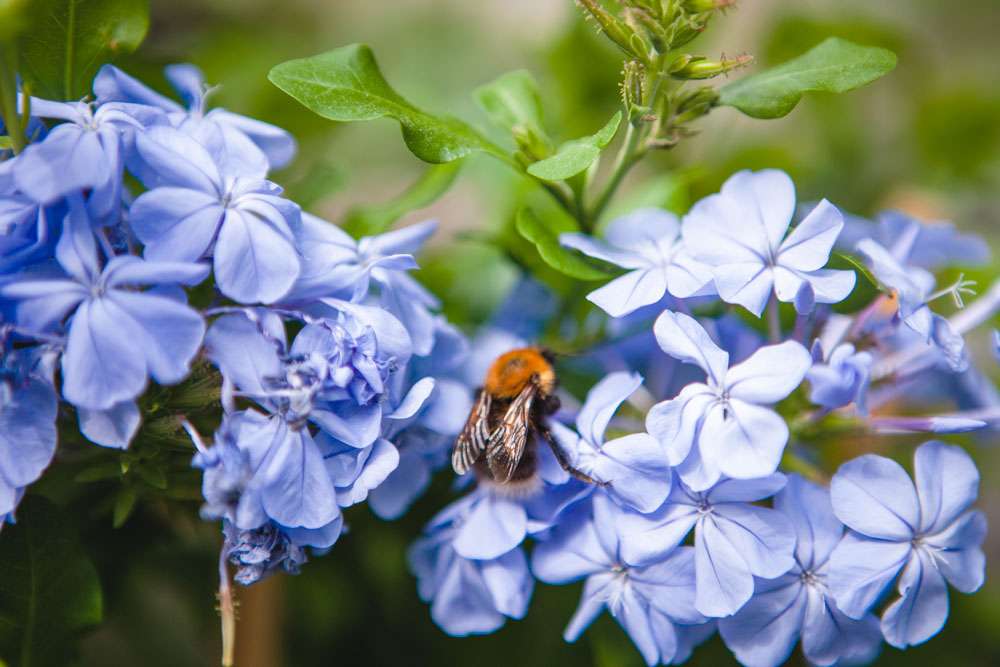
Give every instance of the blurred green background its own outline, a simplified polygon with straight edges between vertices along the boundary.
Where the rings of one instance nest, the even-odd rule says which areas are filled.
[[[793,175],[802,201],[825,196],[846,210],[868,215],[890,205],[928,219],[953,219],[961,228],[986,234],[996,248],[1000,201],[1000,46],[995,34],[1000,17],[997,0],[801,0],[744,2],[715,21],[690,49],[710,56],[751,52],[760,66],[780,63],[832,35],[893,49],[901,60],[896,72],[866,88],[845,96],[810,96],[786,119],[761,123],[723,108],[699,123],[700,134],[640,165],[625,188],[683,166],[695,196],[711,192],[736,168],[782,167]],[[294,165],[276,177],[302,205],[336,222],[354,205],[389,199],[425,169],[403,146],[391,121],[339,126],[316,117],[267,83],[266,72],[276,63],[358,41],[371,44],[389,81],[415,103],[487,126],[468,93],[508,69],[529,68],[541,82],[551,132],[563,138],[594,132],[617,107],[621,59],[568,0],[153,0],[151,32],[139,52],[121,64],[128,71],[163,88],[162,65],[182,61],[197,63],[219,87],[211,102],[281,125],[297,135],[302,153]],[[529,617],[485,638],[450,639],[434,626],[405,565],[405,548],[449,498],[448,475],[444,474],[404,520],[389,524],[373,518],[363,506],[348,512],[350,530],[327,556],[313,558],[299,577],[276,577],[240,594],[239,667],[339,665],[639,665],[641,659],[615,623],[604,616],[576,645],[565,645],[560,635],[576,604],[580,586],[537,586]],[[177,667],[217,664],[220,647],[214,597],[218,530],[198,520],[196,502],[181,506],[142,501],[123,529],[112,530],[106,515],[89,524],[83,537],[101,572],[107,621],[82,643],[82,665]],[[456,188],[428,210],[407,218],[437,217],[444,227],[424,259],[421,277],[450,303],[448,314],[466,326],[481,320],[517,275],[514,266],[481,239],[508,225],[518,185],[505,169],[485,159],[466,164]],[[944,631],[926,645],[903,653],[886,648],[877,665],[1000,665],[1000,579],[991,576],[1000,564],[1000,537],[991,534],[986,545],[989,561],[987,586],[973,597],[952,593],[952,618]],[[983,468],[981,501],[995,526],[1000,525],[1000,460],[989,440],[967,441]],[[717,639],[695,652],[693,665],[735,665]],[[996,277],[995,262],[980,278]],[[981,334],[972,344],[985,351]]]

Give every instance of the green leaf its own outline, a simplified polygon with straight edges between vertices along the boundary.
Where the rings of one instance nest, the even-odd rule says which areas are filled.
[[[551,215],[544,220],[531,208],[525,207],[519,210],[516,219],[516,227],[519,234],[532,243],[545,263],[562,273],[581,280],[605,280],[613,275],[598,268],[576,253],[560,245],[558,236],[562,233],[580,231],[570,218],[561,216]]]
[[[34,94],[45,98],[61,100],[77,100],[90,93],[92,80],[100,66],[117,56],[133,52],[145,37],[149,23],[149,0],[31,0],[31,11],[25,14],[25,23],[18,42],[19,72]]]
[[[870,83],[891,71],[896,65],[896,56],[887,49],[863,46],[838,38],[829,38],[804,54],[781,65],[723,86],[720,90],[720,104],[734,107],[751,117],[763,119],[778,118],[790,113],[805,92],[820,92],[843,93]]]
[[[56,506],[41,497],[29,496],[18,508],[16,525],[5,527],[0,542],[0,629],[0,657],[18,667],[64,666],[71,663],[74,641],[83,630],[99,623],[102,618],[102,595],[96,570],[79,543],[72,525]]]
[[[362,44],[354,44],[308,58],[293,60],[275,66],[268,75],[272,83],[311,110],[328,119],[342,122],[374,120],[387,117],[396,119],[400,123],[405,144],[418,158],[431,163],[450,162],[475,152],[485,152],[509,161],[505,152],[462,121],[449,117],[435,116],[422,111],[398,94],[384,78],[369,47]]]
[[[122,474],[121,466],[118,461],[111,461],[94,464],[82,470],[74,476],[74,481],[80,483],[88,483],[102,481],[119,478]]]
[[[609,144],[616,134],[622,118],[622,114],[619,110],[604,127],[595,134],[568,142],[562,145],[555,155],[534,163],[527,168],[528,173],[543,180],[556,181],[564,180],[582,172],[595,162],[600,155],[602,149]]]
[[[113,513],[113,528],[120,528],[127,520],[134,509],[137,499],[137,493],[134,487],[126,485],[120,488],[114,502]]]
[[[859,276],[854,289],[848,297],[832,307],[835,312],[843,314],[856,313],[872,302],[878,296],[880,289],[878,281],[866,266],[857,257],[840,252],[833,252],[826,268],[841,270],[853,270]]]
[[[12,149],[13,145],[11,138],[8,136],[0,136],[0,150],[7,150]]]
[[[532,74],[526,70],[516,70],[502,75],[495,80],[474,90],[474,97],[496,126],[509,132],[517,125],[529,126],[539,132],[543,132],[543,114],[541,98],[538,86]]]
[[[417,181],[396,197],[384,203],[358,207],[349,211],[343,226],[346,231],[356,238],[378,234],[385,231],[400,218],[409,212],[423,208],[433,203],[449,189],[455,180],[462,164],[459,160],[455,162],[430,166]]]

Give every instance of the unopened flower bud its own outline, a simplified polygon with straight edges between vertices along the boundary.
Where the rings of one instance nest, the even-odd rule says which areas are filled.
[[[597,22],[602,32],[628,54],[645,61],[648,57],[648,53],[644,41],[628,25],[606,10],[598,0],[577,0],[578,4]]]
[[[736,4],[736,0],[683,0],[682,5],[683,9],[688,12],[693,14],[698,13],[706,13],[721,10],[727,8]]]
[[[551,154],[551,147],[544,137],[539,134],[536,129],[529,125],[519,124],[512,127],[512,134],[518,148],[518,153],[519,159],[527,165],[546,158]]]
[[[712,78],[748,64],[753,60],[752,56],[742,55],[732,59],[724,58],[717,61],[712,61],[700,56],[687,56],[688,60],[684,62],[683,58],[678,58],[670,69],[670,73],[674,78],[688,80],[696,80]]]
[[[633,60],[625,63],[623,70],[623,77],[621,85],[621,90],[623,102],[626,108],[631,110],[634,107],[641,107],[644,102],[645,69],[640,62]]]

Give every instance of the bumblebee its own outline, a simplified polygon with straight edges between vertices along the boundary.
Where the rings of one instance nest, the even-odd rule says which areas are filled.
[[[452,456],[452,466],[458,475],[473,469],[480,480],[499,486],[513,486],[530,485],[535,479],[538,462],[537,440],[542,439],[547,443],[559,464],[573,476],[589,483],[596,483],[594,479],[571,466],[565,454],[555,441],[544,420],[558,410],[560,404],[555,392],[557,381],[551,352],[540,348],[530,347],[510,351],[497,358],[489,368],[484,384],[478,391],[472,410],[462,431],[457,438]]]

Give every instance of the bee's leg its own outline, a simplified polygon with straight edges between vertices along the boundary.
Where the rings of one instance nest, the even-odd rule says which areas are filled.
[[[547,426],[539,423],[536,427],[536,432],[546,441],[560,466],[568,473],[575,478],[586,483],[593,484],[599,486],[608,486],[610,482],[602,482],[595,479],[572,466],[566,456],[565,453],[555,440]]]

